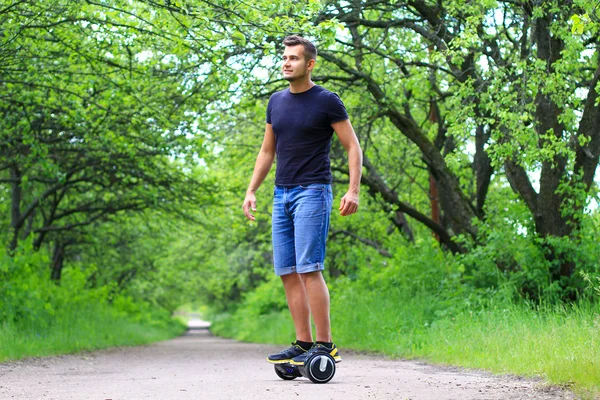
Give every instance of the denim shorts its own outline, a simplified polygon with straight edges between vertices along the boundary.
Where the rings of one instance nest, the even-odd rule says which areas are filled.
[[[326,243],[329,227],[330,216],[333,199],[331,185],[327,184],[310,184],[290,187],[282,186],[275,186],[272,219],[272,237],[275,273],[279,276],[294,273],[305,273],[323,270],[326,248]]]

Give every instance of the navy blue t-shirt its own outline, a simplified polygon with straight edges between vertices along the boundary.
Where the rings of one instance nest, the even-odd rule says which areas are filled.
[[[333,132],[332,123],[348,119],[348,115],[344,106],[338,95],[315,84],[311,89],[301,93],[291,93],[289,89],[277,92],[272,95],[268,104],[266,122],[272,125],[275,136],[277,161],[275,184],[283,186],[291,186],[315,183],[332,183],[329,154]]]

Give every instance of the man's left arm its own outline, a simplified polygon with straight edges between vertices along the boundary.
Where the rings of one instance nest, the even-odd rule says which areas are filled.
[[[349,173],[349,188],[346,194],[342,197],[339,209],[340,215],[345,216],[350,215],[357,212],[359,203],[360,182],[362,171],[362,151],[356,135],[349,119],[336,122],[331,125],[348,155]]]

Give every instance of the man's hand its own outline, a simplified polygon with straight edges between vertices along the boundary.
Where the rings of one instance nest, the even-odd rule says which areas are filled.
[[[359,199],[358,194],[349,191],[342,197],[339,209],[341,216],[347,216],[356,213],[358,209],[359,203]]]
[[[256,199],[254,194],[252,193],[247,193],[243,205],[243,209],[245,216],[249,219],[253,221],[255,220],[255,216],[250,212],[256,212]]]

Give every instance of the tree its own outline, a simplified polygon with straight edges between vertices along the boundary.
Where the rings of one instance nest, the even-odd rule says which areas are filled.
[[[575,239],[587,197],[591,189],[600,151],[599,111],[596,88],[600,74],[595,36],[577,37],[570,34],[568,19],[579,9],[574,5],[555,2],[446,2],[408,1],[388,3],[370,2],[332,3],[322,12],[321,19],[337,18],[345,24],[347,37],[338,39],[336,51],[321,52],[324,58],[338,67],[342,75],[362,83],[389,121],[421,151],[423,161],[439,186],[441,208],[445,218],[443,230],[451,236],[463,234],[478,240],[475,220],[485,220],[487,194],[493,174],[504,172],[512,188],[524,200],[532,214],[534,232],[544,238],[548,258],[560,260],[556,276],[571,276],[575,267],[569,256],[552,247],[553,238],[565,237]],[[367,157],[367,185],[374,168]],[[539,172],[539,190],[534,189],[534,172]],[[465,177],[464,167],[472,170]],[[469,145],[475,149],[468,155]]]
[[[397,186],[397,171],[393,163],[381,162],[376,148],[390,142],[358,133],[371,144],[365,158],[364,184],[390,207],[415,219],[433,231],[445,246],[455,252],[467,252],[469,240],[476,245],[486,241],[478,232],[478,226],[486,223],[487,213],[494,212],[487,200],[492,180],[502,175],[530,210],[531,222],[526,228],[529,235],[539,236],[548,261],[555,265],[554,279],[571,276],[576,268],[570,254],[560,249],[560,240],[576,240],[586,201],[594,186],[594,177],[600,151],[599,109],[597,104],[598,62],[596,30],[574,37],[569,26],[571,16],[582,11],[575,3],[552,1],[461,1],[398,0],[394,1],[327,1],[317,13],[312,25],[305,24],[307,10],[283,2],[270,5],[261,2],[253,8],[263,19],[256,18],[256,13],[240,13],[223,2],[214,7],[245,40],[237,45],[240,52],[259,57],[258,49],[264,49],[269,60],[277,58],[278,42],[285,33],[297,32],[320,39],[320,54],[326,65],[315,79],[343,92],[360,93],[362,101],[370,103],[368,118],[406,138],[420,155],[420,163],[429,173],[419,175],[420,184],[437,190],[441,217],[437,222],[422,205],[403,201]],[[298,24],[288,24],[279,34],[263,21],[265,17],[293,16]],[[272,73],[262,96],[283,85]],[[257,80],[247,79],[253,86],[255,93]],[[245,65],[252,72],[254,63]]]
[[[35,234],[34,247],[38,248],[45,242],[53,242],[52,278],[59,280],[67,247],[86,243],[87,228],[109,220],[119,213],[158,207],[184,215],[186,204],[198,202],[208,184],[191,175],[187,163],[202,156],[202,141],[194,136],[193,124],[199,111],[209,104],[211,95],[199,96],[200,88],[213,87],[209,73],[189,69],[203,62],[181,38],[174,20],[169,26],[161,22],[163,17],[142,4],[125,1],[104,4],[57,1],[47,2],[20,1],[1,10],[3,55],[0,63],[1,109],[3,114],[0,147],[0,182],[10,199],[10,235],[7,245],[13,251],[20,240]],[[136,5],[126,10],[117,6]]]

